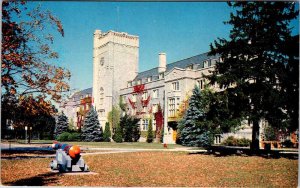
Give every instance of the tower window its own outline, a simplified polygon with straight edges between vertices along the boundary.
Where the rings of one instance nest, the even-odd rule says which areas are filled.
[[[103,66],[104,64],[104,57],[101,57],[100,61],[100,65]]]

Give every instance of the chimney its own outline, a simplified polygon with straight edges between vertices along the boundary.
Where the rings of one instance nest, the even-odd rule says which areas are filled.
[[[165,72],[166,70],[166,53],[159,53],[159,63],[158,72],[161,73]]]

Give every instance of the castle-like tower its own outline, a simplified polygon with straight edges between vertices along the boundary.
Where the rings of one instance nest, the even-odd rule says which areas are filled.
[[[113,105],[118,104],[119,100],[119,93],[121,88],[126,88],[128,80],[133,80],[137,76],[138,72],[139,43],[139,37],[127,34],[128,33],[109,31],[103,34],[100,30],[96,30],[94,33],[93,63],[93,93],[94,105],[98,114],[99,120],[102,127],[104,128],[108,113],[111,111]]]

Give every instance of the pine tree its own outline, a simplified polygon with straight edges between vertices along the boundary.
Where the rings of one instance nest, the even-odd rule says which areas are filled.
[[[180,140],[182,144],[183,145],[187,146],[191,146],[206,147],[210,145],[212,140],[211,137],[212,134],[210,129],[210,122],[206,120],[206,112],[208,111],[206,108],[208,103],[208,99],[204,96],[206,95],[201,94],[200,90],[198,86],[195,86],[194,90],[193,88],[193,93],[189,100],[189,106],[183,120],[182,119],[182,124],[180,127]]]
[[[55,128],[54,132],[55,140],[61,133],[69,131],[68,130],[68,119],[64,113],[63,110],[62,112],[58,117]]]
[[[115,132],[113,136],[113,140],[118,143],[122,143],[123,141],[123,132],[121,127],[119,123],[118,125],[117,123]]]
[[[82,140],[90,142],[91,141],[97,141],[95,142],[103,141],[103,132],[98,119],[98,116],[93,106],[87,114],[86,118],[85,118],[81,136]]]
[[[120,125],[123,131],[123,137],[125,142],[136,142],[139,138],[140,137],[139,124],[138,126],[139,119],[130,116],[126,114],[120,119]]]
[[[149,143],[152,143],[154,138],[154,136],[152,124],[152,118],[150,118],[148,129],[147,134],[147,140],[145,140]]]
[[[292,76],[288,79],[284,79],[288,75],[292,75],[287,68],[290,64],[292,57],[287,47],[292,39],[290,21],[298,17],[298,10],[295,10],[295,2],[236,2],[228,4],[237,10],[230,15],[230,19],[227,23],[233,26],[230,32],[230,40],[218,39],[211,47],[211,51],[210,55],[220,54],[224,62],[216,64],[216,68],[212,75],[208,77],[212,85],[216,83],[226,91],[218,93],[228,99],[228,104],[233,104],[225,107],[235,115],[247,119],[253,123],[251,150],[255,151],[259,149],[259,122],[263,117],[270,122],[272,126],[284,126],[283,121],[296,116],[290,115],[295,113],[295,109],[291,104],[292,111],[287,104],[293,103],[294,98],[289,97],[284,80],[293,80],[292,82],[299,86],[299,72],[296,78]],[[299,93],[298,88],[293,87],[293,95]],[[294,45],[299,49],[299,37],[297,37],[298,45]],[[293,71],[295,76],[298,71]],[[229,87],[233,84],[233,88]],[[298,127],[296,125],[291,127]]]
[[[111,132],[109,122],[106,122],[105,126],[104,135],[103,133],[103,138],[105,142],[110,142]]]

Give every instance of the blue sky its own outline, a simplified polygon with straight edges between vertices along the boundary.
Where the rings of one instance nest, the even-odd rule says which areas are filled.
[[[120,31],[139,36],[140,43],[139,56],[139,72],[158,66],[158,53],[163,52],[167,53],[167,64],[202,53],[209,51],[209,44],[214,41],[217,37],[223,37],[228,38],[230,27],[222,22],[229,20],[229,13],[233,10],[223,2],[136,2],[59,2],[55,2],[28,2],[29,7],[37,4],[41,4],[43,9],[48,9],[62,21],[65,33],[65,37],[56,36],[53,47],[60,55],[59,63],[70,70],[72,74],[70,85],[72,89],[84,89],[92,86],[92,62],[93,34],[96,29],[100,29],[104,32],[111,30]],[[299,33],[299,25],[296,25],[297,29],[295,32]],[[293,23],[299,24],[297,21]]]

